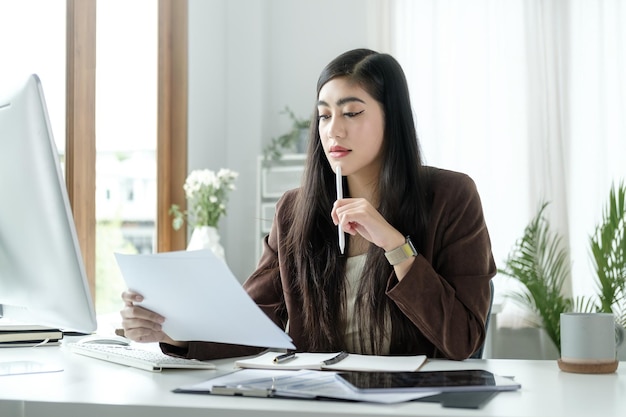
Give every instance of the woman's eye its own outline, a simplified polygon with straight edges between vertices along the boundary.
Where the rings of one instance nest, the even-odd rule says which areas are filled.
[[[357,116],[365,111],[363,110],[362,110],[358,112],[348,112],[344,113],[345,116],[351,118]]]
[[[321,121],[326,120],[331,117],[329,115],[321,114],[318,117],[318,121]]]

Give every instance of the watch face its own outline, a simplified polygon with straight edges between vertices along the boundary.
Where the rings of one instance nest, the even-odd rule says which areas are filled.
[[[410,248],[411,252],[411,256],[417,256],[418,254],[418,253],[409,236],[407,236],[406,241],[406,242]]]
[[[412,256],[417,256],[417,252],[409,237],[407,235],[406,242],[402,245],[384,254],[392,266],[402,262]]]

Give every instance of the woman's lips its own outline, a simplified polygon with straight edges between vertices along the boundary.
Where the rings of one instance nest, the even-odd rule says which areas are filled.
[[[329,149],[329,155],[334,158],[340,158],[344,157],[350,153],[351,152],[349,149],[339,146],[334,146]]]

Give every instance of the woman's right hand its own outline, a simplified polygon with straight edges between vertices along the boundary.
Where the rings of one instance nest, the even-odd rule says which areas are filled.
[[[162,323],[166,320],[163,316],[135,304],[144,300],[140,294],[127,290],[122,293],[122,298],[124,302],[124,307],[120,312],[122,319],[122,326],[124,330],[124,334],[128,339],[139,342],[160,342],[169,344],[174,346],[185,347],[187,343],[173,340],[167,334],[162,331]]]

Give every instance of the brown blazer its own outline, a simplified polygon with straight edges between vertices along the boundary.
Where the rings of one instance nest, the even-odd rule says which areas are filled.
[[[486,335],[485,324],[490,304],[490,289],[489,282],[496,272],[488,231],[485,223],[480,198],[473,180],[465,174],[434,168],[428,168],[431,184],[432,204],[425,245],[403,280],[399,282],[393,272],[388,279],[386,294],[414,324],[421,341],[418,351],[408,351],[392,333],[390,354],[424,354],[430,357],[442,357],[458,360],[466,359],[483,344]],[[283,329],[289,319],[289,333],[299,351],[309,351],[304,335],[303,320],[297,295],[290,292],[290,260],[282,243],[289,226],[285,213],[291,211],[298,189],[286,193],[276,205],[276,215],[271,231],[264,241],[264,250],[256,270],[244,284],[244,288],[268,316]],[[199,359],[210,359],[248,355],[260,352],[260,348],[205,342],[190,342],[188,349],[184,351],[169,345],[162,344],[163,352]]]

